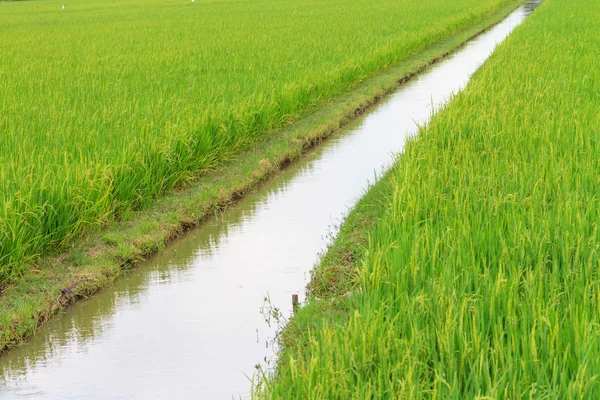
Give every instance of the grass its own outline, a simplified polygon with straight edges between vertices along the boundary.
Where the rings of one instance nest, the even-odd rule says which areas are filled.
[[[0,284],[21,277],[38,257],[65,246],[91,229],[126,217],[130,211],[146,207],[156,198],[196,179],[201,175],[214,170],[257,143],[266,140],[270,134],[361,82],[496,12],[513,0],[463,0],[451,2],[437,0],[325,1],[307,0],[199,1],[77,0],[70,2],[43,0],[0,4],[1,43],[0,94]]]
[[[340,289],[317,283],[334,296],[329,300],[313,298],[292,321],[289,332],[284,332],[284,348],[278,373],[262,382],[258,395],[267,398],[465,398],[494,399],[537,398],[552,399],[600,397],[600,274],[600,179],[600,75],[596,67],[600,59],[600,22],[595,1],[547,0],[501,45],[462,92],[412,141],[386,179],[384,196],[369,194],[360,208],[350,215],[352,221],[319,271],[344,262],[343,254],[356,253],[355,272]],[[355,222],[366,216],[369,222],[363,230]],[[350,290],[344,298],[334,295]]]
[[[22,277],[4,286],[0,298],[0,350],[11,348],[20,342],[64,306],[79,299],[87,297],[111,282],[128,269],[134,266],[191,228],[200,224],[206,217],[216,213],[266,180],[322,140],[338,132],[340,128],[402,83],[458,47],[471,37],[507,15],[519,2],[513,2],[473,25],[405,59],[397,66],[363,81],[355,87],[326,102],[293,124],[271,132],[265,140],[238,154],[234,160],[226,161],[215,171],[200,176],[192,183],[166,196],[161,196],[148,207],[122,213],[119,221],[113,221],[105,227],[91,227],[85,235],[57,253],[43,256],[27,269]]]

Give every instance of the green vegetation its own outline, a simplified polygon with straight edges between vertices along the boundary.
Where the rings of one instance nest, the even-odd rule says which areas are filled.
[[[595,0],[545,0],[535,13],[493,54],[467,87],[413,140],[383,183],[385,197],[369,194],[350,216],[350,222],[317,274],[316,289],[334,294],[350,291],[346,296],[311,300],[295,317],[283,337],[285,347],[276,376],[262,383],[262,398],[482,398],[600,398],[600,230],[600,70],[600,19]],[[354,266],[354,280],[335,279],[335,265]],[[363,232],[357,222],[365,215],[367,224]],[[334,281],[330,288],[318,280]]]
[[[74,0],[62,6],[62,2],[41,0],[0,4],[0,27],[3,33],[0,43],[0,132],[0,284],[22,275],[37,256],[63,246],[90,229],[127,217],[130,210],[147,207],[151,199],[184,185],[264,140],[274,131],[377,73],[493,14],[513,0],[412,1],[408,0],[355,0],[317,1],[313,0],[215,1],[200,0],[105,1]]]
[[[270,133],[264,142],[259,142],[237,155],[236,159],[225,162],[216,171],[200,176],[190,185],[159,198],[149,207],[122,214],[119,221],[113,221],[106,226],[94,227],[84,236],[57,254],[41,257],[22,277],[2,287],[0,299],[0,350],[12,347],[31,334],[54,313],[77,299],[86,298],[99,289],[109,284],[124,271],[136,265],[190,228],[201,224],[203,220],[253,189],[322,140],[336,133],[343,126],[416,73],[453,51],[471,37],[504,17],[516,6],[516,2],[501,8],[498,12],[404,60],[399,65],[360,83],[350,91],[346,91],[290,125]]]

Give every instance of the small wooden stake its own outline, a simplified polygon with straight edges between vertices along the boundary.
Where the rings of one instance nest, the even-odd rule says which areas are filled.
[[[299,304],[298,298],[298,294],[292,294],[292,301],[293,309],[294,313],[295,313]]]

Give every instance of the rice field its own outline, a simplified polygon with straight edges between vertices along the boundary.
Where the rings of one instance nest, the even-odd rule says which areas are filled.
[[[366,0],[248,0],[244,1],[134,0],[39,0],[0,3],[0,135],[0,284],[23,274],[24,267],[46,252],[61,247],[87,231],[127,215],[128,210],[139,209],[158,196],[193,180],[199,174],[214,170],[241,151],[267,138],[270,132],[289,123],[352,86],[509,4],[511,0],[462,0],[450,2],[439,0],[383,0],[374,3]]]
[[[494,53],[463,92],[455,97],[409,145],[385,180],[394,186],[374,201],[379,213],[361,257],[352,295],[330,301],[314,300],[300,311],[291,327],[313,327],[289,333],[278,373],[261,384],[260,398],[378,399],[382,398],[499,399],[535,398],[539,399],[600,398],[600,178],[600,18],[597,1],[546,0]]]

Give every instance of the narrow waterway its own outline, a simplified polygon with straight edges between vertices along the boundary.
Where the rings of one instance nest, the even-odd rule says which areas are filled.
[[[169,247],[159,255],[119,280],[115,285],[72,307],[48,323],[28,342],[0,357],[0,398],[27,397],[49,399],[228,399],[248,396],[255,365],[273,357],[272,340],[275,328],[267,325],[261,312],[266,296],[288,316],[291,311],[291,295],[299,292],[301,299],[311,269],[335,232],[335,227],[375,178],[393,159],[394,154],[401,151],[405,142],[450,96],[463,88],[472,74],[496,47],[533,9],[536,2],[531,2],[517,10],[490,31],[474,40],[454,55],[413,80],[339,135],[302,159],[259,190]]]

